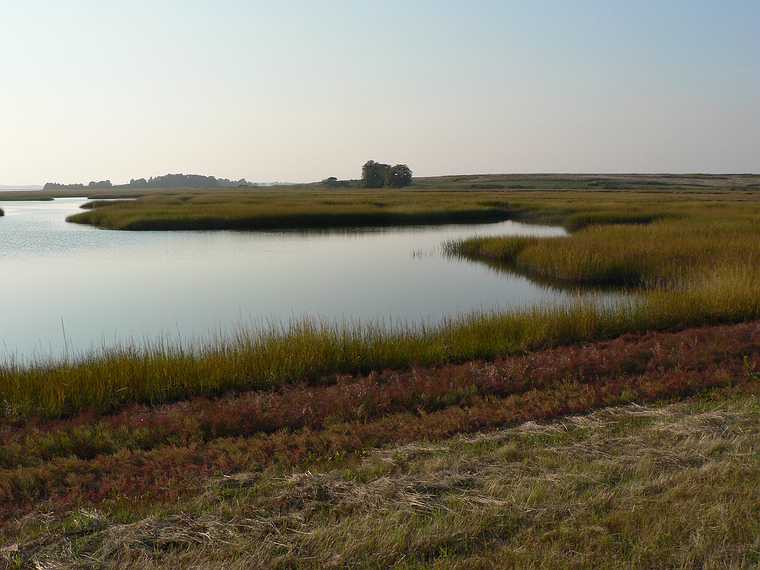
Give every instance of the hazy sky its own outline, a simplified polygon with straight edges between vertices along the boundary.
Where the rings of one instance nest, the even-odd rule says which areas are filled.
[[[330,176],[357,177],[365,159],[408,163],[417,174],[562,171],[569,172],[760,172],[760,3],[756,0],[500,0],[274,1],[0,0],[0,184],[19,184],[111,178],[114,182],[170,172],[198,173],[254,180],[313,180]]]

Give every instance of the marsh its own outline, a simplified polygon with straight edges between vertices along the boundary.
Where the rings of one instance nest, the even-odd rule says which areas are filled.
[[[5,299],[0,335],[0,353],[6,358],[31,359],[53,357],[126,341],[159,338],[201,340],[268,322],[283,322],[308,316],[334,321],[437,322],[444,317],[484,309],[513,308],[548,302],[564,302],[574,295],[538,285],[519,275],[505,276],[480,265],[445,256],[439,247],[446,241],[479,235],[560,236],[566,233],[561,227],[512,222],[396,228],[371,228],[313,232],[128,232],[103,230],[66,222],[66,217],[81,211],[85,198],[67,198],[41,202],[25,201],[2,203],[7,215],[0,225],[0,259],[4,268],[0,291]]]

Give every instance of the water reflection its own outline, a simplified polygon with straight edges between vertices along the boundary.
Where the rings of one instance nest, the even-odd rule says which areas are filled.
[[[439,248],[444,241],[479,235],[564,235],[564,229],[507,222],[477,225],[272,232],[118,232],[65,223],[65,217],[77,211],[85,199],[61,199],[50,202],[2,202],[6,216],[0,219],[0,294],[4,300],[0,317],[0,359],[14,355],[21,359],[62,355],[66,347],[78,351],[131,339],[152,339],[159,336],[197,338],[222,334],[266,321],[280,322],[305,316],[339,321],[436,322],[444,317],[473,311],[509,308],[547,302],[566,302],[576,294],[538,284],[518,275],[498,273],[482,264],[447,258]]]

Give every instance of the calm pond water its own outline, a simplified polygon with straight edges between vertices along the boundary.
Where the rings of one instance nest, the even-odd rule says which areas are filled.
[[[429,322],[465,312],[566,301],[571,295],[540,286],[522,277],[500,274],[483,265],[444,257],[439,248],[446,239],[495,234],[556,236],[565,234],[564,229],[508,222],[482,225],[463,225],[323,233],[281,232],[118,232],[65,223],[66,216],[78,211],[84,199],[61,199],[50,202],[0,202],[7,215],[0,219],[0,360],[48,358],[128,341],[162,337],[200,340],[268,322],[283,322],[306,316],[340,321]]]

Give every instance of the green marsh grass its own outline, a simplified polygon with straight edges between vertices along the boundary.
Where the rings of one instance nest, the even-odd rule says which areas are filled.
[[[122,203],[129,203],[135,199],[125,198],[127,199],[98,199],[89,201],[84,204],[79,208],[89,210],[97,208],[102,208]]]
[[[677,288],[693,274],[706,271],[717,273],[738,266],[757,267],[760,263],[760,209],[757,204],[753,207],[736,207],[732,210],[719,209],[714,213],[707,210],[694,212],[690,216],[657,221],[646,225],[591,225],[564,237],[541,239],[518,237],[502,237],[474,238],[447,243],[444,247],[448,253],[474,260],[481,260],[503,265],[524,274],[565,283]]]
[[[222,229],[249,230],[316,228],[493,222],[509,219],[560,224],[573,232],[589,226],[615,224],[638,225],[690,217],[692,213],[709,205],[732,208],[743,203],[757,203],[757,176],[717,177],[622,176],[614,177],[584,176],[495,176],[420,178],[412,188],[401,190],[327,189],[312,185],[287,186],[276,189],[216,190],[182,190],[146,191],[141,195],[129,195],[119,190],[113,190],[112,198],[138,197],[131,203],[90,202],[86,207],[88,211],[71,216],[68,221],[117,230],[199,230]],[[604,189],[611,183],[617,190]]]
[[[132,202],[91,202],[82,206],[89,211],[70,216],[67,221],[118,230],[216,230],[220,229],[253,230],[294,229],[463,223],[479,223],[503,221],[512,216],[507,204],[484,200],[480,194],[470,193],[465,196],[450,193],[401,191],[391,190],[381,192],[353,190],[347,192],[303,191],[255,192],[179,193],[148,197]]]

